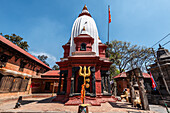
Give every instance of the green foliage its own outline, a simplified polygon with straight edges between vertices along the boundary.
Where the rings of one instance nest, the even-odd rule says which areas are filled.
[[[55,65],[51,68],[54,70],[59,70],[59,66],[57,65]]]
[[[114,79],[112,78],[118,75],[119,73],[120,75],[120,72],[116,67],[115,65],[111,65],[110,70],[110,80]]]
[[[48,57],[49,56],[42,55],[38,55],[38,59],[40,60],[48,66],[50,65],[46,62],[46,61]]]
[[[13,43],[26,51],[28,51],[29,46],[27,42],[22,40],[24,39],[23,38],[19,36],[18,36],[15,34],[10,35],[12,36],[8,35],[4,35],[4,37]],[[0,35],[3,35],[1,32]]]
[[[133,69],[138,67],[141,68],[146,69],[146,68],[149,64],[150,63],[154,61],[154,57],[151,48],[148,48],[135,45],[131,45],[130,42],[126,42],[114,40],[108,46],[107,51],[106,51],[109,56],[109,58],[113,63],[113,67],[114,65],[115,69],[118,69],[121,74],[123,71]]]

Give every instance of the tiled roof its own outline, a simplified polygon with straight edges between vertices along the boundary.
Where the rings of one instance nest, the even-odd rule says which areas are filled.
[[[60,70],[50,70],[48,71],[41,75],[44,76],[60,76]]]
[[[19,52],[25,55],[35,61],[49,69],[51,69],[51,68],[41,61],[29,53],[22,49],[16,45],[12,43],[12,42],[0,35],[0,41],[5,44],[9,46]]]
[[[123,77],[121,78],[126,77],[127,77],[126,74],[126,72],[123,72],[114,77],[115,79],[118,78]]]
[[[122,77],[126,78],[127,76],[126,77],[126,72],[123,72],[114,77],[114,79],[120,78],[124,78]],[[150,75],[147,73],[143,73],[143,77],[146,78],[150,78]]]
[[[143,73],[143,77],[146,78],[150,78],[150,75],[147,73]]]

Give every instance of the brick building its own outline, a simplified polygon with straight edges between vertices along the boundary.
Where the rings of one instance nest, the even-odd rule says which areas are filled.
[[[41,75],[41,78],[34,78],[32,81],[32,92],[35,93],[50,93],[55,92],[56,94],[58,90],[58,86],[60,74],[60,70],[50,70],[46,72]],[[63,91],[63,86],[64,85],[62,85],[60,91]],[[63,78],[61,81],[61,85],[62,83],[63,84]]]
[[[31,83],[31,79],[37,78],[41,78],[41,74],[42,74],[52,69],[35,57],[30,54],[11,42],[2,36],[0,34],[0,95],[6,95],[19,94],[23,94],[31,92],[31,87],[30,89]]]

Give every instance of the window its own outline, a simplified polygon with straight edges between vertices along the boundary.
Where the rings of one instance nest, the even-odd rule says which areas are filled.
[[[0,66],[1,68],[6,66],[6,63],[10,57],[7,55],[4,54],[0,56]]]
[[[82,42],[80,50],[82,51],[86,51],[86,45],[87,44],[83,43]]]
[[[45,90],[50,90],[50,86],[51,82],[46,82],[45,86]]]

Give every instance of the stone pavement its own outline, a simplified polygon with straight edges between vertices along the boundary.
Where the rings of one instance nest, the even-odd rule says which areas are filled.
[[[37,97],[41,97],[45,98],[50,97],[53,95],[51,93],[42,93],[44,94],[40,93],[42,94],[26,94],[22,95],[22,94],[11,95],[10,97],[8,96],[1,96],[0,99],[0,105],[4,103],[5,102],[11,101],[15,101],[18,100],[19,96],[22,96],[23,99],[28,98]],[[57,94],[54,95],[55,97],[56,95]]]
[[[21,107],[16,109],[13,109],[17,101],[18,100],[13,101],[5,102],[0,105],[0,112],[6,112],[4,113],[10,112],[14,113],[21,112],[19,113],[28,112],[47,113],[77,113],[78,109],[78,106],[64,106],[64,104],[60,103],[54,103],[50,101],[55,97],[47,97],[45,98],[27,98],[23,99],[23,101]],[[111,103],[102,103],[102,105],[100,106],[89,106],[89,112],[92,113],[166,113],[166,111],[164,107],[156,105],[150,105],[150,111],[138,110],[137,108],[131,107],[131,105],[129,103],[125,102],[118,102],[114,103],[110,102]]]

